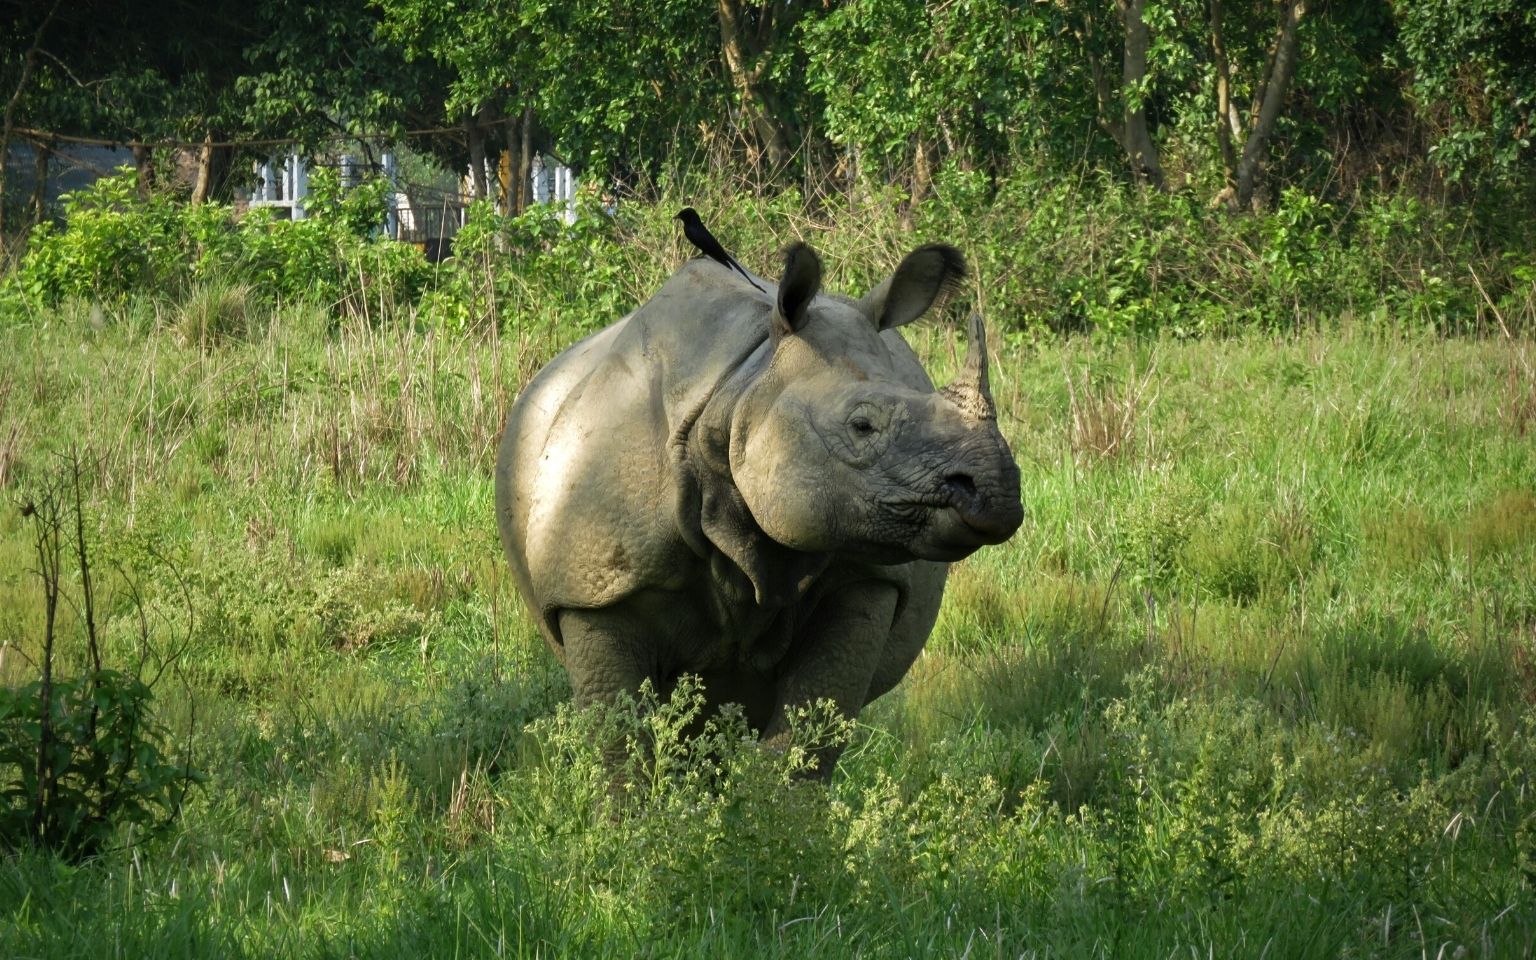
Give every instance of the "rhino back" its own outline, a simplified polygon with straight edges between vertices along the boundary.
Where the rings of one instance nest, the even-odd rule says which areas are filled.
[[[645,588],[677,589],[687,581],[698,558],[683,535],[669,441],[706,400],[718,384],[763,347],[770,301],[742,283],[719,278],[717,265],[691,261],[639,310],[560,354],[529,383],[509,412],[499,451],[496,482],[498,524],[517,585],[550,640],[556,640],[553,615],[562,608],[601,608]]]

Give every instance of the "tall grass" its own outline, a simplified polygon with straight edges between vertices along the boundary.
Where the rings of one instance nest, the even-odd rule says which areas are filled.
[[[592,724],[670,726],[688,700],[607,718],[569,714],[564,676],[512,596],[489,508],[494,443],[505,408],[533,370],[592,324],[576,300],[541,303],[490,273],[498,322],[451,325],[400,302],[347,315],[301,303],[277,306],[237,285],[208,287],[184,305],[151,299],[66,304],[0,330],[0,679],[30,680],[42,615],[18,500],[73,445],[91,454],[85,504],[102,557],[97,609],[108,658],[135,657],[141,610],[153,638],[185,637],[177,688],[158,703],[171,730],[196,713],[194,752],[211,777],[170,837],[141,841],[126,833],[113,851],[78,869],[25,853],[0,860],[0,955],[379,955],[1154,956],[1523,955],[1536,946],[1536,809],[1528,780],[1536,765],[1536,458],[1524,409],[1531,344],[1518,331],[1458,340],[1361,318],[1280,335],[1252,330],[1220,340],[999,337],[993,387],[1023,474],[1027,524],[1010,543],[957,564],[930,648],[900,688],[865,712],[831,787],[808,785],[730,730],[627,799],[607,795]],[[635,300],[686,252],[660,223],[611,269],[630,273],[615,296]],[[819,232],[836,286],[855,291],[899,243]],[[910,336],[940,379],[955,361],[947,330],[933,325]],[[811,232],[819,221],[785,216],[783,229]],[[837,256],[867,244],[855,267]],[[59,636],[79,627],[64,608]]]
[[[365,242],[243,227],[246,260],[292,285],[282,247],[337,257],[316,297],[227,274],[183,277],[161,294],[78,291],[0,320],[0,681],[33,679],[44,617],[19,506],[73,448],[87,452],[86,509],[99,558],[96,606],[106,657],[132,663],[145,637],[181,656],[158,707],[211,776],[170,837],[121,841],[82,868],[23,852],[0,860],[0,955],[1159,956],[1524,955],[1536,948],[1536,807],[1529,788],[1536,752],[1536,460],[1528,252],[1484,252],[1439,211],[1384,197],[1341,212],[1296,195],[1257,218],[1206,217],[1183,201],[1091,182],[990,184],[953,171],[930,202],[909,210],[867,185],[728,199],[684,176],[660,188],[665,198],[565,228],[546,217],[472,222],[453,267],[425,268]],[[1011,542],[956,565],[930,646],[905,682],[846,731],[808,721],[805,738],[852,736],[830,788],[795,780],[796,754],[763,754],[727,722],[694,748],[672,735],[694,707],[685,695],[603,715],[570,713],[565,677],[514,599],[491,518],[492,457],[502,418],[520,386],[562,347],[635,306],[689,254],[669,215],[691,201],[750,268],[772,275],[781,244],[807,238],[824,254],[830,289],[861,293],[919,242],[944,238],[965,248],[976,270],[969,299],[993,325],[999,418],[1022,467],[1027,524]],[[654,746],[633,756],[635,789],[616,798],[590,745],[628,736]],[[907,331],[938,381],[958,362],[942,322]],[[1083,328],[1137,333],[1121,339],[1055,335]],[[77,611],[60,608],[59,637],[78,635]],[[199,237],[222,237],[203,210]]]

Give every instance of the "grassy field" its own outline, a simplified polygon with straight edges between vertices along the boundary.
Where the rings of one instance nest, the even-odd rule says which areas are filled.
[[[119,310],[67,306],[0,335],[0,680],[34,680],[45,613],[24,497],[60,474],[69,449],[84,460],[85,526],[98,575],[97,619],[112,663],[174,661],[156,685],[158,713],[208,776],[169,833],[121,841],[80,866],[31,853],[0,858],[0,957],[340,956],[1443,957],[1531,955],[1536,942],[1536,353],[1530,341],[1376,334],[1360,327],[1203,341],[1000,340],[992,382],[1022,473],[1027,522],[1015,539],[958,565],[930,647],[903,685],[863,714],[830,788],[788,777],[795,756],[766,756],[723,727],[705,752],[669,742],[688,700],[603,717],[571,715],[565,678],[513,597],[491,517],[491,467],[499,417],[523,380],[574,335],[540,328],[477,338],[355,322],[336,331],[320,309],[244,312],[238,291],[214,290],[175,309],[136,299]],[[602,724],[657,734],[645,788],[614,801],[589,744]],[[947,333],[930,327],[912,335],[940,377],[955,361]],[[67,663],[79,669],[78,601],[59,610]]]

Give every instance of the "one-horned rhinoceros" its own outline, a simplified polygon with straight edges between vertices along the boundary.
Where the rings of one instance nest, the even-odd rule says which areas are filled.
[[[919,318],[958,284],[966,270],[959,252],[942,244],[919,248],[861,301],[820,292],[821,263],[803,243],[788,250],[782,279],[765,294],[707,258],[687,262],[638,310],[561,353],[530,382],[508,414],[496,469],[496,508],[500,532],[518,590],[569,673],[579,705],[638,690],[647,678],[664,694],[685,674],[698,674],[711,705],[738,702],[769,743],[787,739],[787,710],[826,698],[848,717],[894,686],[913,664],[936,620],[949,562],[1007,539],[1022,522],[1018,469],[995,421],[981,318],[972,316],[966,365],[950,385],[937,391],[896,328]]]

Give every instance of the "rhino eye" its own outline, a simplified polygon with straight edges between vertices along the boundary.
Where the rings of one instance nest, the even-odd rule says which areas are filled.
[[[866,437],[872,435],[875,431],[875,427],[867,417],[858,416],[849,421],[849,426],[855,434],[862,437]]]

